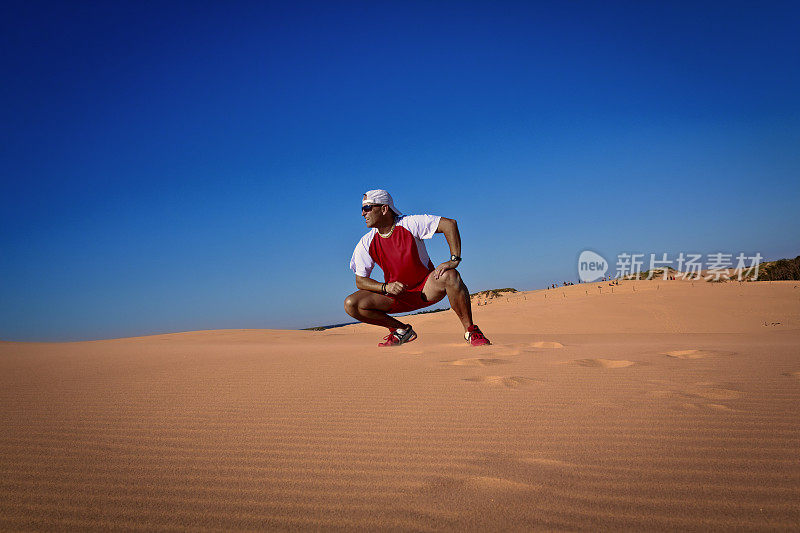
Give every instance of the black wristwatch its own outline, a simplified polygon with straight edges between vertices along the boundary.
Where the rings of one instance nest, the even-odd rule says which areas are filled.
[[[457,256],[453,254],[452,254],[450,258],[450,261],[454,261],[461,262],[461,257]]]

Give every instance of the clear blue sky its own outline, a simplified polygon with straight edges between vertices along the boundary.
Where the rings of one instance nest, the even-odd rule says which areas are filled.
[[[796,3],[598,2],[40,2],[6,2],[0,23],[2,120],[0,151],[0,340],[77,340],[220,328],[294,328],[347,321],[341,301],[356,288],[347,261],[365,228],[359,209],[363,191],[386,187],[404,212],[438,214],[458,219],[463,241],[462,273],[471,291],[497,287],[540,288],[553,281],[576,278],[576,256],[586,247],[611,257],[620,252],[759,252],[771,259],[800,255],[800,10]],[[435,263],[449,254],[441,234],[428,246]]]

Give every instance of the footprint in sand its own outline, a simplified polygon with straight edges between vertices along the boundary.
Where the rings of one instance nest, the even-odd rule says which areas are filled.
[[[731,400],[740,398],[743,394],[740,392],[735,390],[716,387],[709,387],[700,389],[690,390],[689,394],[698,397],[711,400]]]
[[[460,366],[489,366],[512,363],[511,361],[495,358],[466,358],[468,359],[463,359],[448,361],[442,361],[451,365]]]
[[[732,355],[734,353],[732,352],[709,350],[691,349],[689,350],[680,350],[665,352],[662,354],[670,357],[680,359],[699,359],[714,356]]]
[[[503,344],[498,344],[483,348],[489,350],[489,355],[504,357],[510,357],[525,354],[533,354],[537,352],[537,349],[552,349],[563,348],[562,343],[547,341],[540,342]]]
[[[694,409],[707,408],[722,411],[736,411],[730,407],[716,402],[739,399],[744,395],[741,392],[733,389],[721,387],[712,382],[699,382],[689,386],[671,389],[661,389],[648,391],[647,395],[653,398],[665,400],[674,400],[678,402],[677,406],[686,409]],[[710,402],[702,400],[712,400]]]
[[[520,376],[487,376],[483,377],[478,377],[464,378],[463,381],[482,383],[495,386],[502,386],[508,388],[520,388],[534,381],[533,379]]]
[[[528,343],[527,346],[534,348],[544,348],[553,349],[562,348],[565,346],[559,342],[547,341],[541,341],[537,342]]]
[[[572,361],[572,363],[581,366],[587,367],[608,368],[612,369],[629,367],[638,363],[632,361],[597,358],[595,359],[581,359]]]

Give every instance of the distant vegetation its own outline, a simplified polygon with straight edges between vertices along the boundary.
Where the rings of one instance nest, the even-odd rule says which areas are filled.
[[[470,294],[470,297],[479,296],[484,296],[499,297],[503,293],[514,293],[519,292],[514,288],[502,288],[500,289],[491,289]]]
[[[800,280],[800,256],[793,259],[782,259],[775,261],[759,263],[759,268],[757,280],[762,281],[795,280]],[[755,269],[752,267],[744,271],[743,278],[748,279],[753,277]]]
[[[667,267],[666,269],[661,268],[654,269],[643,272],[634,273],[626,276],[622,279],[632,280],[636,279],[643,280],[647,280],[654,279],[663,278],[665,270],[666,270],[666,275],[669,276],[673,273],[677,273],[678,271],[671,267]]]
[[[435,313],[449,310],[451,308],[447,307],[449,308],[437,308],[435,309],[418,311],[410,314],[409,316],[412,315],[424,314]]]

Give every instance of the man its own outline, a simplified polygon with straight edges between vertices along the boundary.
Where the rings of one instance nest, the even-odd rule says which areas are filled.
[[[389,334],[379,346],[383,347],[398,346],[416,339],[417,335],[409,324],[405,324],[388,314],[407,312],[430,306],[448,296],[452,308],[457,314],[465,329],[465,340],[473,346],[490,345],[489,341],[472,321],[469,293],[456,268],[460,262],[461,240],[455,220],[431,215],[403,215],[394,205],[391,195],[386,190],[371,190],[364,194],[362,201],[362,215],[370,231],[360,239],[351,258],[350,267],[355,274],[357,291],[346,298],[344,304],[346,312],[359,321],[389,328]],[[435,233],[443,233],[450,247],[451,258],[435,268],[429,258],[423,240],[431,238]],[[369,277],[376,263],[383,270],[386,282],[379,282]]]

